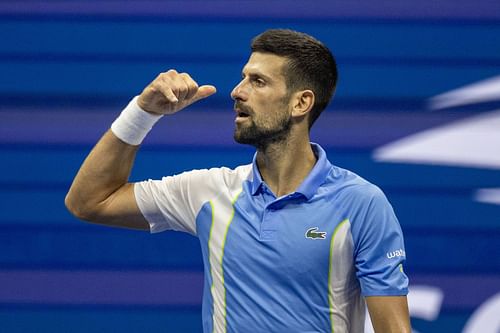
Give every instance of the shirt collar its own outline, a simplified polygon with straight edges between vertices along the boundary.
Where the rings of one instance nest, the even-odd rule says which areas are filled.
[[[311,146],[317,158],[317,160],[313,168],[297,189],[295,193],[300,193],[305,196],[309,200],[317,191],[317,190],[327,177],[332,166],[328,160],[325,152],[321,146],[315,143],[311,143]],[[251,185],[252,195],[256,195],[264,184],[263,180],[258,169],[256,159],[257,153],[255,153],[252,164],[253,176],[253,180]]]

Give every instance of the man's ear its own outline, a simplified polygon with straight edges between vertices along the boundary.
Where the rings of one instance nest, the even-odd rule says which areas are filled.
[[[297,117],[302,117],[308,114],[314,106],[315,98],[313,91],[309,90],[301,90],[293,94],[292,116]]]

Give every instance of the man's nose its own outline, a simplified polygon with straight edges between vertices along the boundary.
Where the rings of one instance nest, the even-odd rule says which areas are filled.
[[[234,87],[231,93],[231,98],[234,100],[246,100],[248,95],[245,88],[244,81],[245,80],[242,80]]]

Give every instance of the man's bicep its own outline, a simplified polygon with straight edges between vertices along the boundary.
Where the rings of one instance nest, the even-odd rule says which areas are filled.
[[[134,192],[134,183],[127,183],[120,188],[111,195],[108,198],[101,206],[99,215],[92,222],[105,225],[142,230],[149,231],[150,229],[149,224],[141,212],[137,204]]]
[[[408,305],[406,296],[369,296],[365,298],[367,304],[370,317],[375,333],[390,333],[394,332],[401,333],[411,332]]]

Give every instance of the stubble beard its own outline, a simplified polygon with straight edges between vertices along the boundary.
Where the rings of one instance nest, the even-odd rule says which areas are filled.
[[[268,127],[257,124],[252,118],[255,114],[252,108],[247,106],[243,106],[236,101],[235,107],[249,114],[247,121],[251,123],[247,125],[237,125],[235,129],[234,136],[235,141],[242,144],[246,144],[254,146],[259,150],[265,151],[270,145],[279,143],[286,142],[289,135],[292,123],[292,119],[289,114],[285,113],[278,119],[273,121],[272,127]]]

